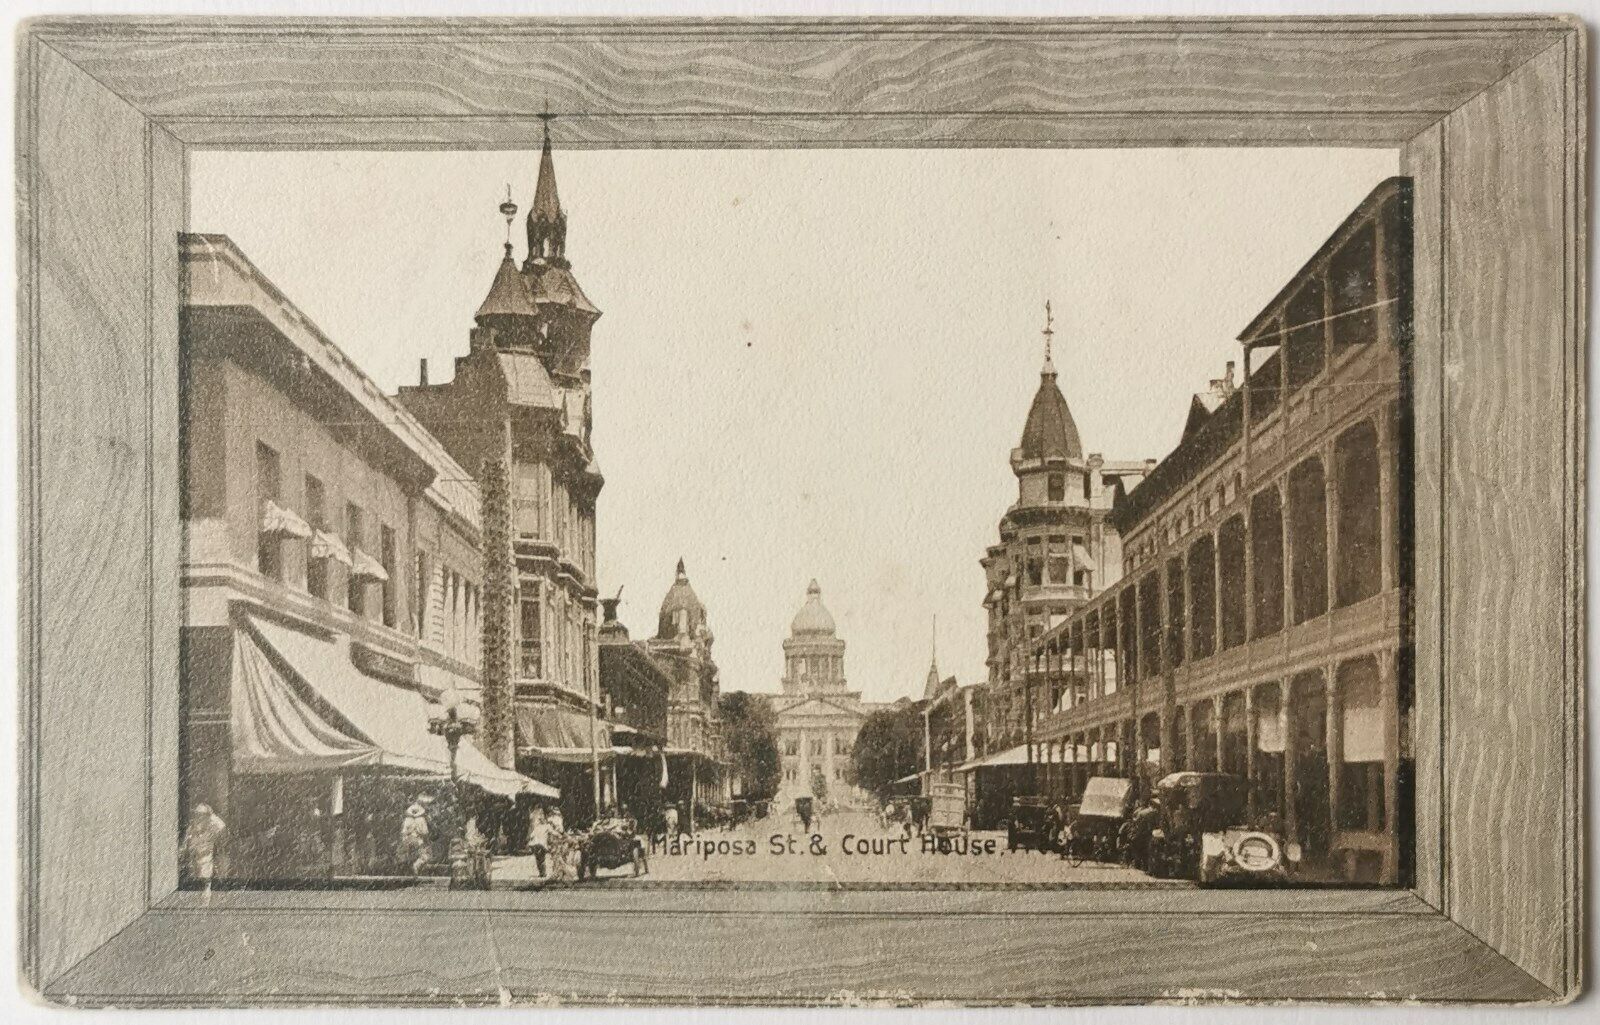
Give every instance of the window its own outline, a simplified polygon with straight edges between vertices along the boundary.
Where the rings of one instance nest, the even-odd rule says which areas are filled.
[[[1167,559],[1167,649],[1169,664],[1175,667],[1181,665],[1186,658],[1184,639],[1186,622],[1184,596],[1184,565],[1182,556]]]
[[[1151,571],[1138,584],[1138,594],[1141,634],[1141,653],[1144,665],[1144,672],[1147,677],[1162,671],[1164,662],[1161,649],[1163,630],[1161,579],[1158,571]]]
[[[306,506],[309,524],[315,532],[327,530],[326,498],[323,484],[320,479],[308,473],[305,477]],[[325,601],[328,597],[328,558],[307,557],[307,590],[314,596]]]
[[[1219,618],[1220,649],[1226,650],[1244,642],[1247,597],[1245,583],[1245,565],[1246,533],[1242,516],[1235,515],[1223,523],[1218,533],[1218,549],[1220,576],[1219,585],[1220,597]]]
[[[542,628],[542,604],[537,588],[525,592],[520,605],[520,676],[525,679],[541,679],[543,675]]]
[[[791,737],[785,739],[785,754],[789,756],[798,756],[799,752],[799,741],[795,738]],[[792,770],[789,771],[792,779]]]
[[[1324,367],[1326,330],[1323,289],[1319,279],[1313,278],[1307,282],[1290,302],[1285,313],[1289,325],[1286,333],[1287,355],[1288,387],[1291,392],[1297,390],[1321,372]]]
[[[387,577],[382,583],[382,623],[388,627],[395,627],[397,622],[397,543],[395,531],[387,525],[381,525],[380,530],[380,561]]]
[[[823,746],[823,742],[821,738],[815,738],[811,740],[810,749],[810,753],[814,756],[822,756],[824,752]]]
[[[1091,478],[1089,474],[1084,474],[1081,479],[1082,483],[1082,497],[1086,500],[1091,499]]]
[[[1064,500],[1065,486],[1065,479],[1063,474],[1049,474],[1047,478],[1047,500],[1051,502],[1059,502]]]
[[[1275,352],[1251,373],[1248,383],[1251,420],[1256,423],[1268,416],[1277,406],[1280,395],[1280,352]],[[1275,322],[1264,334],[1273,335],[1281,328],[1281,322]]]
[[[362,509],[353,503],[346,503],[346,542],[353,558],[364,547],[363,520]],[[367,578],[358,576],[353,570],[348,576],[347,591],[347,607],[358,616],[365,615]]]
[[[1208,657],[1215,651],[1215,610],[1216,587],[1214,545],[1211,535],[1204,535],[1191,546],[1188,553],[1188,576],[1190,584],[1191,624],[1191,641],[1192,657],[1196,659]]]
[[[432,581],[431,562],[427,552],[418,548],[415,559],[414,595],[416,627],[418,638],[427,639],[430,624],[429,609],[431,601],[431,585]]]
[[[281,549],[281,537],[276,533],[269,533],[260,529],[268,503],[278,504],[281,500],[281,484],[278,452],[259,441],[256,446],[256,478],[258,535],[257,556],[258,570],[264,575],[280,582],[283,578],[283,567]]]
[[[1321,615],[1326,611],[1328,599],[1326,498],[1323,466],[1319,458],[1313,457],[1294,467],[1289,476],[1289,527],[1293,556],[1291,571],[1293,622],[1298,624]]]
[[[1254,606],[1253,638],[1275,634],[1282,628],[1284,620],[1284,566],[1283,534],[1279,494],[1276,487],[1270,487],[1253,496],[1250,509],[1251,521],[1250,536]]]
[[[1329,281],[1332,292],[1334,318],[1330,323],[1335,350],[1376,340],[1378,311],[1373,308],[1378,299],[1377,293],[1374,225],[1368,223],[1356,231],[1332,257],[1329,264]]]
[[[833,778],[838,781],[843,779],[842,767],[836,765],[833,770]]]
[[[1335,443],[1335,466],[1338,500],[1338,550],[1335,557],[1336,575],[1336,605],[1345,606],[1374,595],[1381,589],[1382,561],[1380,470],[1376,428],[1369,419],[1355,425],[1338,437]]]

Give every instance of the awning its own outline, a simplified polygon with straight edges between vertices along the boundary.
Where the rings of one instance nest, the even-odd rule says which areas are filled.
[[[535,757],[557,762],[588,763],[597,758],[603,762],[615,756],[609,723],[596,719],[592,741],[595,751],[591,751],[590,716],[578,710],[553,704],[519,704],[515,708],[517,731],[517,749],[519,756]]]
[[[350,659],[347,641],[310,635],[257,617],[249,617],[235,635],[232,698],[233,765],[238,771],[255,774],[337,770],[348,767],[369,766],[444,776],[450,771],[446,741],[428,731],[429,707],[421,693],[364,674]],[[457,767],[462,779],[497,793],[533,793],[553,798],[560,796],[556,789],[494,764],[468,738],[458,746]]]
[[[358,548],[351,551],[352,561],[351,573],[356,579],[364,578],[384,582],[388,581],[390,575],[373,556]]]
[[[1020,745],[985,757],[971,760],[956,767],[954,771],[965,772],[985,767],[1023,765],[1028,763],[1027,750],[1027,745]],[[1035,760],[1042,763],[1042,757]]]
[[[265,534],[305,539],[312,537],[312,528],[296,514],[272,501],[264,501],[262,520],[259,528],[261,533]]]
[[[316,530],[313,535],[310,553],[312,559],[331,559],[347,567],[351,565],[352,561],[349,551],[340,538],[321,530]]]

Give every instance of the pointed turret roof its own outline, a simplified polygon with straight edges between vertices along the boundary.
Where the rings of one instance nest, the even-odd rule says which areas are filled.
[[[505,255],[497,271],[490,289],[475,315],[476,320],[493,315],[535,316],[536,311],[525,281],[512,259],[511,248],[508,244]]]
[[[530,211],[530,217],[535,220],[556,221],[562,216],[553,164],[552,148],[548,115],[545,120],[543,142],[535,195]]]
[[[675,579],[663,600],[658,620],[658,638],[669,639],[677,635],[676,615],[680,610],[689,612],[687,627],[690,633],[704,622],[705,609],[688,581],[684,562],[681,557],[677,563]]]
[[[1029,460],[1061,458],[1082,460],[1083,452],[1078,430],[1065,400],[1057,385],[1057,374],[1052,357],[1053,322],[1048,301],[1046,305],[1047,321],[1043,332],[1045,339],[1045,356],[1041,371],[1041,381],[1028,415],[1020,445],[1022,459]]]

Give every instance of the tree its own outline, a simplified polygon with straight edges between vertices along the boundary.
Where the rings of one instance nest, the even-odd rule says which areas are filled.
[[[921,710],[918,705],[908,702],[870,713],[858,732],[851,756],[849,770],[851,783],[875,793],[894,781],[917,772],[923,767],[923,731]]]
[[[721,694],[718,703],[718,714],[722,724],[726,753],[734,771],[744,781],[743,798],[749,800],[769,800],[776,795],[780,779],[780,767],[775,714],[770,703],[765,696],[738,691]]]

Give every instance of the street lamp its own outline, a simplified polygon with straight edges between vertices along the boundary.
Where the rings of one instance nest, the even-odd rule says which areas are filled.
[[[461,835],[451,840],[451,889],[472,885],[467,867],[471,855],[467,849],[465,809],[461,791],[457,757],[461,737],[475,733],[480,713],[476,704],[469,702],[459,690],[451,686],[441,693],[438,704],[431,706],[428,723],[429,733],[444,737],[448,747],[450,776],[455,791],[457,808],[461,810]],[[478,885],[486,887],[486,881]]]
[[[429,733],[444,737],[448,746],[450,774],[453,783],[459,783],[457,756],[460,740],[464,736],[475,733],[479,718],[478,705],[468,701],[461,691],[451,686],[440,695],[439,703],[430,709],[429,722]]]

